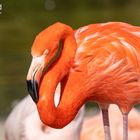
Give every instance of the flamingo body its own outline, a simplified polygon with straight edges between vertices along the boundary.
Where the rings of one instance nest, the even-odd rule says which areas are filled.
[[[83,87],[87,91],[84,90],[85,94],[92,94],[91,99],[101,104],[111,104],[111,103],[119,105],[121,111],[126,112],[130,110],[132,106],[140,101],[140,88],[139,84],[140,70],[140,42],[139,44],[140,38],[140,28],[124,23],[109,22],[105,24],[95,24],[82,27],[75,32],[75,35],[78,47],[75,57],[75,66],[73,71],[80,71],[81,73],[80,77],[82,77],[82,82],[77,82],[81,84],[79,87]],[[70,80],[73,82],[76,80],[72,79]],[[78,89],[81,90],[83,89]]]
[[[73,120],[78,111],[84,103],[90,100],[95,101],[99,104],[102,110],[105,133],[106,140],[110,140],[111,139],[109,127],[108,108],[109,104],[117,104],[123,114],[123,120],[124,140],[127,140],[128,135],[127,132],[128,125],[127,124],[128,119],[127,116],[132,107],[140,101],[140,88],[139,84],[140,70],[140,27],[133,26],[129,24],[120,22],[109,22],[107,23],[93,24],[82,27],[75,31],[71,27],[61,23],[54,24],[43,31],[36,37],[32,47],[32,54],[33,58],[27,77],[27,83],[29,92],[36,103],[41,121],[48,125],[55,128],[61,128],[65,126]],[[57,108],[54,104],[54,91],[60,81],[61,85],[61,98]],[[61,41],[63,45],[59,45]]]

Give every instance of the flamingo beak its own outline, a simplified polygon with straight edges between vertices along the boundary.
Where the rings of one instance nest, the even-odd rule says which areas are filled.
[[[33,57],[29,70],[27,76],[27,81],[26,79],[27,84],[27,88],[30,95],[35,103],[37,103],[39,99],[39,88],[40,80],[42,76],[42,73],[44,64],[44,60],[41,56],[39,57]]]
[[[39,99],[38,94],[38,85],[36,81],[29,80],[25,81],[27,82],[27,85],[28,91],[34,102],[37,103],[38,101],[38,97]]]

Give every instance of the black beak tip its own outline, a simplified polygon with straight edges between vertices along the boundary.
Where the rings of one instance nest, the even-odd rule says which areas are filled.
[[[35,103],[37,103],[39,99],[38,90],[38,83],[36,81],[28,80],[26,81],[27,85],[27,88],[30,95]]]

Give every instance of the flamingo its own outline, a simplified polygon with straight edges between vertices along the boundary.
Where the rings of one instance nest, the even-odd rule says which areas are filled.
[[[27,84],[28,90],[35,103],[36,103],[40,118],[43,123],[51,127],[58,128],[62,128],[72,121],[83,104],[90,100],[97,102],[102,110],[105,138],[107,140],[111,140],[110,128],[108,112],[108,108],[110,104],[117,104],[119,107],[123,117],[123,140],[128,140],[128,115],[133,106],[140,102],[140,85],[139,87],[140,63],[140,27],[134,26],[126,23],[118,22],[114,22],[91,24],[80,28],[74,31],[71,27],[63,23],[57,22],[44,30],[38,34],[33,44],[31,52],[32,56],[32,61],[27,76]],[[54,96],[55,90],[59,82],[61,83],[61,95],[59,103],[57,107],[54,104]]]
[[[9,116],[8,117],[5,124],[5,140],[48,140],[63,140],[79,140],[80,138],[80,133],[82,125],[84,114],[84,106],[82,107],[74,120],[68,125],[62,129],[54,129],[49,127],[45,125],[40,121],[38,113],[36,107],[34,103],[31,99],[31,97],[27,96],[21,101],[19,103],[13,110]],[[59,88],[57,88],[56,93],[55,99],[55,103],[56,105],[58,104],[59,94]]]
[[[94,116],[92,116],[84,118],[83,124],[82,127],[80,134],[81,135],[80,140],[104,140],[104,135],[101,118],[101,113],[98,114],[93,117]],[[121,132],[122,125],[121,120],[122,122],[121,113],[119,111],[118,107],[115,105],[110,105],[109,110],[110,119],[111,125],[110,123],[112,130],[112,139],[115,140],[122,140],[122,130]],[[129,121],[128,128],[129,136],[129,140],[139,140],[140,138],[140,120],[139,118],[140,114],[136,109],[132,109],[129,115]],[[93,124],[95,125],[90,125]]]

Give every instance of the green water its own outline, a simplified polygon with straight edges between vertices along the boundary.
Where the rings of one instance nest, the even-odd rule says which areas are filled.
[[[3,6],[2,10],[2,14],[0,16],[0,68],[1,66],[0,73],[0,116],[5,116],[9,112],[16,101],[27,95],[26,82],[26,76],[29,66],[31,60],[30,51],[31,46],[34,39],[37,34],[42,30],[51,24],[57,21],[63,22],[73,27],[73,28],[77,28],[84,25],[92,23],[100,22],[113,21],[121,21],[128,22],[135,25],[140,25],[140,2],[137,0],[123,0],[125,1],[107,0],[74,0],[69,1],[63,0],[23,0],[25,1],[17,0],[0,1]]]

